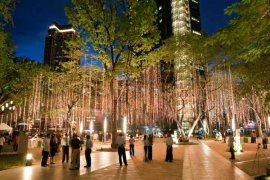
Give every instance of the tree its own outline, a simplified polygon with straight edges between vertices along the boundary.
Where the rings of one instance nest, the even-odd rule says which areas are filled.
[[[221,63],[231,65],[232,71],[237,78],[238,79],[236,84],[234,84],[237,89],[238,94],[244,97],[248,97],[251,99],[257,99],[257,97],[263,97],[261,105],[265,106],[269,104],[269,94],[270,70],[268,65],[270,56],[270,33],[269,35],[270,27],[270,0],[257,0],[253,1],[247,0],[241,0],[241,1],[230,6],[225,11],[225,13],[234,17],[230,22],[228,26],[222,29],[211,38],[208,43],[216,48],[217,55],[219,55],[222,59]],[[252,105],[250,109],[254,110],[254,114],[258,114],[257,112],[261,107],[255,107]],[[253,117],[259,121],[261,121],[258,115],[258,116]]]
[[[37,64],[32,61],[23,61],[23,58],[14,58],[13,45],[10,38],[9,33],[5,30],[5,26],[10,23],[12,23],[12,18],[11,13],[15,7],[15,0],[9,0],[5,1],[1,1],[0,4],[0,70],[1,68],[0,75],[0,106],[5,102],[11,99],[19,101],[27,94],[32,87],[33,77],[34,79],[41,70],[41,66]]]
[[[118,98],[116,86],[118,76],[123,76],[123,72],[129,70],[130,73],[133,69],[137,70],[139,67],[146,66],[147,59],[145,57],[154,47],[159,41],[159,35],[156,23],[156,19],[155,15],[156,5],[154,0],[139,1],[135,0],[72,0],[72,5],[66,7],[66,13],[70,21],[80,32],[81,36],[93,52],[90,54],[91,58],[101,60],[105,73],[105,78],[110,81],[110,91],[112,95],[112,99],[111,103],[112,109],[111,115],[112,119],[112,147],[115,147],[115,143],[117,130],[117,98]]]

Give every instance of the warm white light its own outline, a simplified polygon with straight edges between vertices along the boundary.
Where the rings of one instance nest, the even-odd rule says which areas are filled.
[[[125,133],[126,135],[127,129],[127,117],[125,115],[123,122],[123,133]]]
[[[30,153],[29,152],[26,156],[26,160],[28,161],[32,160],[32,154]]]
[[[178,140],[177,135],[177,131],[174,131],[173,138],[173,142],[177,144],[179,143]]]
[[[7,102],[6,104],[6,108],[8,108],[9,104]]]
[[[268,124],[270,127],[270,116],[268,116]]]
[[[107,129],[107,118],[105,116],[104,123],[104,132],[106,135]]]
[[[83,131],[83,123],[81,121],[80,126],[80,133],[84,132]]]
[[[235,138],[234,136],[235,144],[235,148],[236,152],[241,152],[242,148],[241,142],[240,139],[240,129],[237,129],[235,132]]]
[[[52,25],[48,28],[51,29],[55,29],[60,32],[62,33],[67,32],[76,32],[74,28],[67,29],[61,30],[56,26],[54,25]]]
[[[236,119],[232,118],[232,123],[231,121],[232,126],[232,130],[234,133],[235,129],[235,120]]]
[[[90,128],[90,133],[93,133],[94,132],[94,128],[93,121],[90,121],[89,130]]]
[[[13,106],[13,110],[15,110],[15,106]]]
[[[2,111],[4,111],[5,110],[5,106],[2,106]]]
[[[13,101],[10,101],[10,104],[13,104]]]

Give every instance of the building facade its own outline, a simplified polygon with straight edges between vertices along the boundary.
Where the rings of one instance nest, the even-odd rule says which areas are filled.
[[[76,30],[70,25],[60,25],[54,22],[50,27],[49,25],[48,34],[45,39],[44,61],[44,64],[46,64],[50,66],[53,70],[58,70],[61,62],[66,62],[70,60],[67,56],[66,58],[65,50],[67,50],[67,47],[65,41],[72,40],[76,38],[77,36]]]

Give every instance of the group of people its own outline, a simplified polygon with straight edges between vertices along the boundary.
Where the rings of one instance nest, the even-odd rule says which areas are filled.
[[[116,140],[116,144],[118,147],[119,163],[121,167],[124,161],[125,166],[129,165],[127,163],[125,149],[125,138],[124,138],[122,133],[119,133],[119,134]],[[149,135],[144,135],[143,144],[144,142],[144,160],[146,161],[150,161],[152,160],[153,148],[152,149],[153,143],[153,135],[151,134]],[[165,142],[166,144],[166,156],[165,161],[168,162],[172,162],[173,160],[173,140],[170,134],[168,134],[168,136]],[[133,136],[131,134],[129,141],[130,155],[131,159],[134,155],[135,154],[134,149],[134,144],[135,140]]]
[[[19,140],[19,136],[18,134],[14,134],[12,138],[13,147],[13,151],[17,152],[18,150]],[[5,135],[4,134],[0,134],[0,153],[1,153],[3,148],[6,141]],[[12,137],[8,136],[9,139],[7,140],[9,145],[10,144],[11,144],[10,142],[12,141],[10,140],[11,138]]]
[[[62,148],[62,163],[66,162],[67,164],[69,161],[69,146],[70,144],[72,149],[71,160],[71,170],[75,170],[80,168],[80,151],[82,150],[82,146],[83,142],[82,141],[77,135],[78,134],[73,134],[71,141],[67,133],[65,133],[58,141],[54,134],[50,135],[49,133],[43,140],[42,145],[43,148],[42,151],[42,157],[41,166],[44,167],[48,166],[47,162],[49,157],[50,157],[50,164],[54,164],[54,157],[59,150],[59,144],[61,144]],[[90,135],[86,135],[85,150],[85,156],[87,164],[83,167],[89,168],[87,167],[91,167],[91,155],[93,144],[91,138],[90,140]]]
[[[54,157],[58,151],[59,147],[58,148],[59,141],[62,147],[62,163],[66,162],[67,164],[69,161],[69,146],[70,144],[72,149],[71,162],[71,170],[75,170],[80,168],[80,152],[82,148],[83,141],[76,135],[78,134],[74,134],[71,140],[66,132],[58,141],[54,134],[49,134],[43,139],[42,146],[43,147],[42,152],[42,157],[41,166],[44,167],[48,166],[47,161],[50,156],[50,164],[54,164]],[[118,148],[119,162],[120,166],[124,165],[127,166],[127,162],[125,149],[126,141],[121,132],[119,134],[115,142]],[[149,136],[145,135],[144,137],[144,141],[145,161],[152,161],[153,141],[153,135],[150,134]],[[89,134],[88,136],[87,134],[85,144],[85,153],[86,163],[85,168],[91,167],[91,156],[93,144]],[[173,141],[171,136],[169,135],[165,142],[167,150],[166,151],[166,156],[165,161],[172,162],[173,158]],[[135,155],[134,147],[135,139],[131,134],[129,141],[130,157],[134,157]]]

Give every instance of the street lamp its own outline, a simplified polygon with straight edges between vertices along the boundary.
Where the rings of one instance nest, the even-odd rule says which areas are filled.
[[[15,110],[15,104],[14,106],[13,101],[9,101],[11,102],[4,104],[6,105],[2,105],[1,110],[3,112],[7,110]]]
[[[8,102],[2,105],[0,112],[0,114],[4,114],[5,112],[10,111],[14,111],[16,108],[14,104],[13,105],[13,101],[9,101],[11,102]],[[3,116],[3,115],[2,115],[1,122],[2,124]]]

